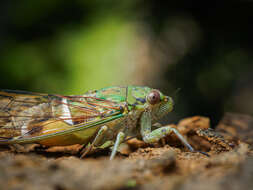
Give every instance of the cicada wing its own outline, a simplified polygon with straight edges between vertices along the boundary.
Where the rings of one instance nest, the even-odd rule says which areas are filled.
[[[115,119],[123,116],[121,113],[122,111],[118,105],[112,101],[102,100],[94,97],[74,96],[66,96],[42,94],[19,91],[1,90],[0,93],[0,143],[23,143],[34,142],[39,140],[70,133],[92,127]]]

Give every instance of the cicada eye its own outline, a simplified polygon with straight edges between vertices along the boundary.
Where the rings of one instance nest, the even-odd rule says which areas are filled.
[[[160,100],[160,93],[156,90],[154,90],[150,92],[147,97],[147,101],[152,105],[157,104],[159,101],[160,103],[161,98]]]

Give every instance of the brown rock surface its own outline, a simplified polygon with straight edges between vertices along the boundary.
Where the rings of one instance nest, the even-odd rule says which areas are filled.
[[[68,147],[54,147],[47,150],[37,146],[31,146],[22,153],[18,153],[6,147],[1,147],[0,158],[0,189],[26,189],[61,190],[84,189],[176,189],[210,189],[214,190],[227,189],[253,189],[253,161],[252,146],[251,142],[253,138],[252,131],[252,118],[249,116],[243,117],[241,114],[238,118],[235,113],[231,115],[229,120],[227,114],[219,124],[216,130],[209,130],[210,123],[208,118],[197,116],[180,121],[178,125],[178,129],[196,149],[208,152],[211,157],[207,157],[199,153],[191,153],[173,136],[167,137],[159,143],[152,145],[148,145],[140,141],[133,139],[121,147],[121,154],[117,155],[116,160],[110,161],[108,155],[110,151],[102,150],[90,155],[82,160],[78,158],[77,153],[80,149],[79,145]]]

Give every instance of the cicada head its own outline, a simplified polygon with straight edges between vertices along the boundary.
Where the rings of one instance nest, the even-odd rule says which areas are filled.
[[[152,116],[152,120],[157,120],[173,110],[174,103],[173,102],[172,98],[168,96],[166,96],[158,90],[146,87],[141,87],[131,86],[130,92],[128,98],[128,103],[132,103],[129,105],[134,105],[135,109],[143,111],[146,110],[146,111],[150,111]]]
[[[146,97],[146,101],[148,105],[148,107],[151,111],[152,118],[153,120],[157,120],[173,110],[174,104],[173,100],[171,97],[163,95],[159,90],[152,89],[149,93],[148,93]]]

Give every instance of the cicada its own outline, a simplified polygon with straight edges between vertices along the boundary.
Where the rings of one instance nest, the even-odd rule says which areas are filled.
[[[173,132],[190,151],[195,151],[180,133],[174,128],[168,125],[152,130],[153,125],[162,117],[173,110],[173,101],[171,97],[165,95],[158,90],[147,87],[137,86],[114,86],[95,90],[89,91],[82,95],[67,96],[35,93],[22,91],[4,90],[0,90],[0,144],[17,144],[36,143],[48,146],[61,146],[77,144],[81,144],[87,147],[85,154],[94,148],[101,147],[112,146],[112,151],[110,159],[114,158],[120,145],[126,138],[132,136],[141,138],[147,143],[154,143]]]

